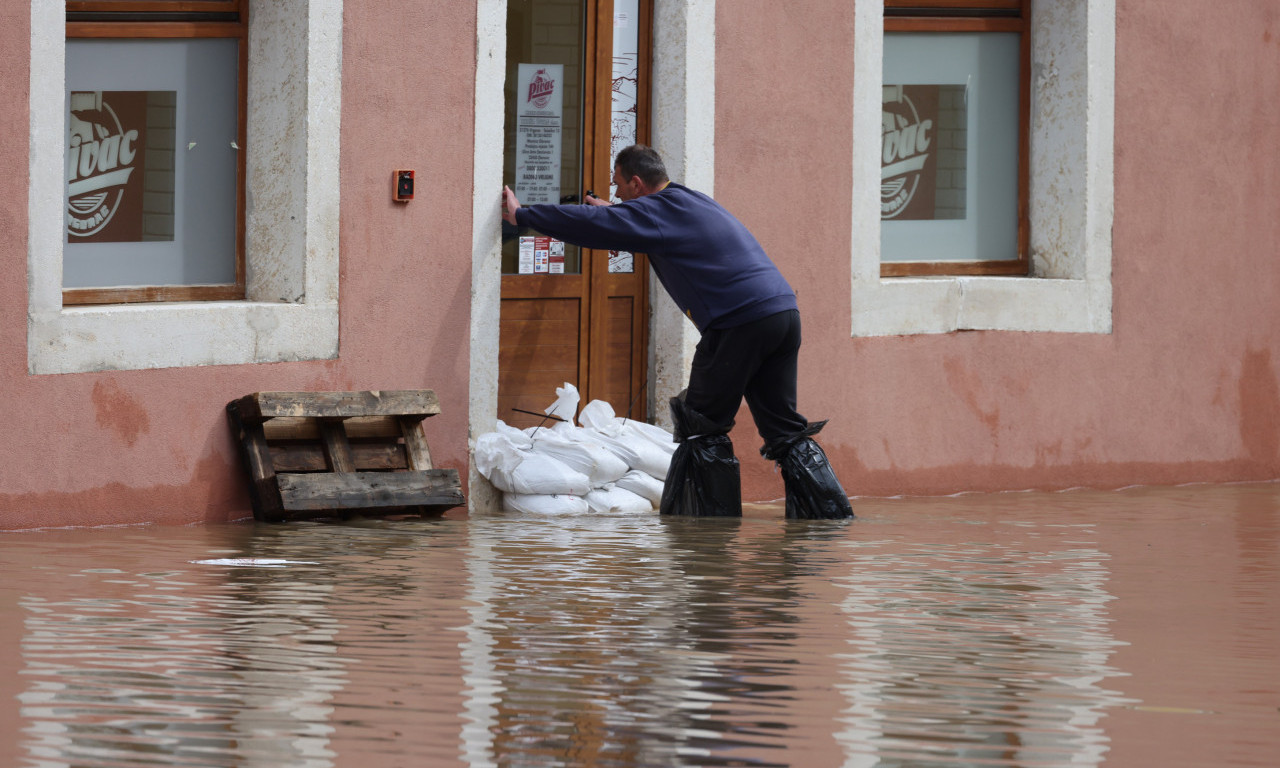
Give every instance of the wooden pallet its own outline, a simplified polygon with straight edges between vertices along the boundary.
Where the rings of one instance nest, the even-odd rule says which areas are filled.
[[[424,419],[440,412],[438,400],[432,390],[321,392],[258,392],[227,403],[227,412],[233,436],[238,439],[250,483],[250,493],[255,519],[273,522],[361,514],[438,514],[465,503],[457,469],[433,469],[429,448],[421,427]]]

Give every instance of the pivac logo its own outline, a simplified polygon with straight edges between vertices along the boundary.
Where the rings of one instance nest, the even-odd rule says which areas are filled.
[[[545,108],[554,92],[555,82],[548,73],[546,69],[539,69],[535,73],[529,84],[527,101],[533,103],[536,108],[541,109]]]
[[[928,159],[935,122],[931,119],[921,120],[918,110],[907,94],[905,86],[884,86],[882,116],[882,150],[881,219],[894,218],[906,210],[920,185],[922,171]]]
[[[137,156],[139,131],[125,129],[115,111],[104,101],[103,92],[72,92],[70,96],[70,125],[67,161],[67,231],[71,237],[90,237],[105,228],[119,208]]]

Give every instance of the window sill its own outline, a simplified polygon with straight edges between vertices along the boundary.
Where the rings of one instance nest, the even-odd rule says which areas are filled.
[[[220,302],[108,305],[72,307],[50,312],[33,312],[29,318],[30,345],[29,368],[31,375],[191,366],[241,364],[336,358],[338,351],[338,307],[337,302],[308,304],[226,301]]]
[[[1100,281],[1014,277],[961,276],[957,277],[914,277],[882,278],[868,284],[853,286],[853,336],[869,336],[944,333],[963,330],[993,330],[1046,332],[1110,333],[1110,286]]]

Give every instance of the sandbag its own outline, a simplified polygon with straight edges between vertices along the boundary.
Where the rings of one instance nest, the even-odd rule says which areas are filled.
[[[577,471],[551,456],[521,449],[514,445],[509,438],[497,433],[486,433],[477,439],[475,454],[477,470],[496,487],[506,493],[533,494],[559,494],[584,495],[592,488],[588,476]]]
[[[594,489],[587,494],[585,498],[587,503],[593,512],[600,514],[638,514],[651,513],[654,508],[650,501],[630,491],[615,485],[609,485],[602,488]]]
[[[591,509],[583,496],[567,495],[550,495],[504,494],[502,504],[504,511],[530,514],[551,515],[584,515]]]
[[[630,470],[616,481],[616,486],[629,491],[645,498],[656,508],[660,506],[664,487],[664,483],[648,474],[637,470]]]
[[[604,433],[595,433],[594,437],[612,452],[626,463],[629,468],[642,471],[660,480],[665,479],[673,457],[646,438],[627,433],[614,437]]]
[[[532,446],[532,441],[529,435],[525,431],[507,424],[501,419],[496,421],[495,432],[509,439],[516,447],[523,448],[528,448]]]
[[[634,420],[624,420],[622,427],[623,432],[630,432],[649,440],[669,454],[673,454],[678,445],[675,441],[672,433],[658,426]]]
[[[592,487],[597,488],[616,481],[629,470],[626,463],[600,443],[588,437],[585,430],[567,423],[559,423],[554,428],[541,431],[532,441],[532,448],[534,452],[548,455],[562,462],[571,468],[586,475]]]
[[[548,415],[554,416],[571,423],[574,419],[580,400],[580,394],[576,387],[570,382],[565,382],[563,386],[556,388],[557,399],[543,411]]]
[[[496,431],[479,435],[473,453],[477,471],[492,482],[495,474],[507,475],[515,469],[523,459],[522,451],[509,436]]]
[[[584,427],[604,433],[611,433],[615,429],[617,418],[612,406],[607,402],[600,400],[593,400],[583,407],[578,416],[578,423]]]

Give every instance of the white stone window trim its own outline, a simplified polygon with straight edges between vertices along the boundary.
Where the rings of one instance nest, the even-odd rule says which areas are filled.
[[[30,139],[28,221],[28,367],[31,375],[201,365],[240,364],[334,358],[338,355],[338,247],[342,0],[278,0],[251,3],[247,130],[246,301],[186,302],[62,307],[65,122],[65,3],[61,0],[31,0]]]
[[[1089,0],[1079,3],[1032,0],[1032,56],[1031,159],[1029,199],[1031,267],[1030,277],[880,277],[879,152],[866,150],[881,144],[884,0],[855,0],[853,131],[852,333],[854,337],[990,330],[1110,333],[1112,328],[1111,246],[1114,198],[1115,0]]]

